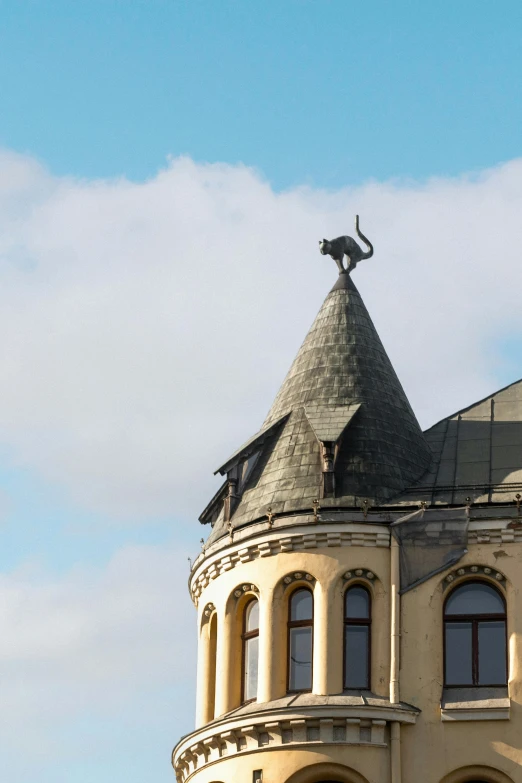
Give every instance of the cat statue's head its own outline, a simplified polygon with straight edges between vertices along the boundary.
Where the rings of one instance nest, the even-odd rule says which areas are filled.
[[[323,239],[319,241],[319,247],[321,254],[325,255],[329,253],[330,249],[330,243],[327,239],[323,238]]]

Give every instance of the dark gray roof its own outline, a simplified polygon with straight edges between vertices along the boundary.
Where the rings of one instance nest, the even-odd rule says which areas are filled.
[[[321,500],[321,507],[358,506],[364,498],[374,504],[386,501],[420,479],[430,465],[431,452],[359,293],[348,274],[342,274],[325,300],[285,380],[263,425],[262,432],[288,414],[287,420],[265,444],[232,519],[233,527],[245,524],[265,514],[269,506],[277,513],[309,509],[320,491],[322,472],[319,440],[323,434],[332,440],[341,437],[336,465],[337,497]],[[214,529],[212,539],[219,537],[220,531]]]
[[[304,408],[306,417],[317,439],[322,442],[329,442],[336,443],[339,439],[347,426],[360,408],[362,404],[358,403],[353,405],[336,406],[324,405],[308,405]]]
[[[468,496],[476,503],[504,503],[512,501],[517,492],[522,493],[522,379],[439,422],[424,433],[434,454],[432,466],[416,485],[403,494],[402,499],[422,499],[432,503],[463,503]]]

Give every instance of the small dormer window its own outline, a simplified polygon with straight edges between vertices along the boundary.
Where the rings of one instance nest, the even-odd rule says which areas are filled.
[[[242,493],[255,466],[260,455],[260,451],[256,451],[250,455],[240,463],[238,473],[238,494]]]

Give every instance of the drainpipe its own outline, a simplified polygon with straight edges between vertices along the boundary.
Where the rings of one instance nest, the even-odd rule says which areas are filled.
[[[400,592],[399,543],[390,531],[390,597],[391,611],[390,634],[390,702],[395,705],[400,702],[399,679],[400,653]],[[392,721],[390,727],[390,745],[391,783],[401,783],[400,721]]]
[[[400,597],[399,593],[400,585],[399,554],[399,544],[391,532],[390,551],[390,558],[391,562],[390,569],[391,635],[390,664],[390,702],[393,704],[400,702],[399,685],[399,666],[400,644]]]
[[[390,727],[390,742],[391,764],[391,783],[401,783],[401,756],[400,733],[400,728],[401,724],[397,721],[392,721]]]

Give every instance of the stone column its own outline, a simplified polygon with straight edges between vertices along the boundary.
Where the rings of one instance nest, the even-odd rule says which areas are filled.
[[[274,628],[273,605],[273,590],[264,590],[259,600],[259,649],[257,702],[261,703],[265,703],[270,701],[275,698],[273,687],[274,687],[274,672],[275,668],[274,653]]]
[[[343,663],[344,637],[344,612],[343,599],[339,582],[337,577],[328,585],[327,602],[328,609],[327,648],[327,693],[330,695],[342,693],[344,681]]]
[[[198,646],[197,676],[196,717],[196,728],[201,727],[213,719],[213,707],[210,703],[211,664],[210,647],[210,622],[206,622],[202,627],[199,637]]]
[[[519,700],[522,694],[522,614],[517,595],[513,587],[509,587],[507,591],[507,598],[508,638],[508,655],[509,667],[508,674],[509,690],[511,698],[515,700]]]
[[[234,618],[230,611],[224,614],[223,621],[218,624],[217,642],[216,663],[215,711],[214,716],[216,718],[228,712],[237,705],[232,703],[232,677],[237,676],[237,668],[234,664],[233,655],[233,648]]]
[[[316,583],[314,591],[314,616],[313,639],[313,675],[312,692],[317,695],[328,695],[328,590],[319,583]]]

